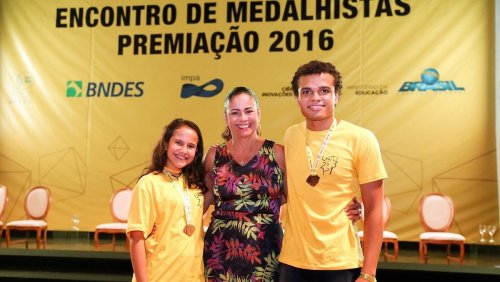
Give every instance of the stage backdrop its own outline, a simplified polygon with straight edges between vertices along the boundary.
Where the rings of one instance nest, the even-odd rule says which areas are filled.
[[[395,0],[357,1],[353,0],[311,1],[58,1],[2,0],[0,4],[0,183],[8,188],[9,201],[3,219],[9,221],[23,218],[23,197],[28,189],[39,184],[51,187],[52,203],[48,220],[50,230],[70,230],[72,215],[80,216],[80,230],[93,230],[97,224],[111,221],[109,201],[112,192],[123,187],[133,187],[149,159],[164,126],[174,118],[181,117],[193,120],[201,127],[207,145],[221,142],[220,133],[224,130],[223,103],[225,93],[236,86],[245,85],[255,90],[261,102],[263,136],[281,142],[286,127],[302,120],[290,87],[291,77],[298,66],[313,59],[333,62],[342,72],[344,88],[336,113],[338,117],[371,129],[379,139],[389,176],[385,183],[385,192],[392,202],[392,216],[388,228],[398,234],[401,240],[416,241],[422,229],[418,215],[418,203],[421,196],[431,192],[442,192],[454,199],[456,214],[452,230],[464,234],[469,242],[478,241],[478,224],[498,224],[498,214],[494,110],[494,2],[485,0]]]

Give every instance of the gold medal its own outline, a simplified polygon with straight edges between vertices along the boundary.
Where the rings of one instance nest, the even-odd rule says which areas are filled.
[[[195,229],[195,226],[191,224],[187,224],[184,228],[183,232],[187,235],[190,236],[194,233]]]
[[[317,175],[309,175],[306,180],[306,181],[309,185],[314,187],[319,181],[320,177]]]

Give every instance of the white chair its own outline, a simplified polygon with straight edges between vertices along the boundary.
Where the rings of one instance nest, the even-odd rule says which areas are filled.
[[[456,233],[449,232],[454,216],[454,206],[451,198],[441,193],[430,193],[421,198],[419,206],[419,213],[420,219],[425,231],[420,234],[419,253],[421,262],[427,263],[428,259],[428,244],[438,244],[447,245],[447,262],[450,263],[450,260],[455,260],[462,264],[464,260],[464,251],[465,237]],[[459,249],[459,256],[457,257],[451,256],[451,245],[458,245]]]
[[[124,188],[117,191],[111,196],[110,205],[113,222],[100,224],[95,228],[94,238],[94,242],[96,250],[100,249],[99,248],[99,233],[105,233],[112,234],[112,250],[115,251],[115,240],[116,234],[126,234],[127,222],[131,203],[132,193],[132,189],[128,188]],[[126,248],[128,248],[128,237],[126,237]]]
[[[383,207],[383,229],[384,227],[383,236],[383,242],[382,240],[384,251],[384,261],[387,261],[389,257],[397,261],[399,250],[398,236],[394,233],[390,231],[385,230],[389,221],[391,212],[391,204],[390,199],[386,196],[384,196]],[[364,240],[364,232],[359,230],[358,235],[362,244]],[[393,252],[392,255],[389,251],[389,244],[393,244]],[[362,220],[364,217],[364,212],[361,212]],[[364,207],[363,210],[364,211]]]
[[[7,188],[5,186],[1,185],[0,186],[0,248],[1,246],[1,240],[3,233],[3,228],[4,224],[2,220],[4,211],[8,200]]]
[[[42,186],[35,186],[29,190],[24,199],[24,207],[26,216],[26,220],[20,220],[8,222],[6,225],[6,236],[7,248],[9,248],[11,243],[11,230],[15,230],[26,231],[26,237],[28,237],[30,231],[36,231],[36,237],[37,249],[39,249],[42,241],[44,249],[46,248],[47,234],[47,230],[48,224],[46,220],[50,206],[51,199],[49,188]],[[26,244],[26,248],[28,248],[28,239],[23,240]]]

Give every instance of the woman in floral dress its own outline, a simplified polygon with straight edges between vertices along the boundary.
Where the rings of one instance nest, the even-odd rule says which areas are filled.
[[[279,214],[284,194],[284,180],[285,175],[283,146],[261,137],[257,134],[260,118],[257,96],[249,88],[239,87],[232,90],[228,95],[225,102],[225,113],[227,129],[223,136],[227,142],[210,148],[205,159],[206,180],[209,191],[205,200],[207,206],[211,203],[215,204],[211,222],[205,235],[204,253],[205,275],[209,281],[278,281],[278,259],[283,234],[279,221]]]

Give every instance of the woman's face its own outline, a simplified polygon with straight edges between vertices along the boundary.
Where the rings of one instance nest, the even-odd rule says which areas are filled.
[[[184,125],[174,130],[173,134],[169,140],[166,150],[167,155],[167,159],[166,168],[174,172],[177,171],[181,171],[184,167],[190,164],[194,159],[196,153],[198,142],[198,136],[196,132],[191,128]]]
[[[247,137],[255,134],[260,121],[260,113],[256,105],[256,103],[253,97],[245,93],[234,95],[229,102],[227,111],[226,112],[226,123],[230,130],[233,137],[235,136],[242,137]]]

